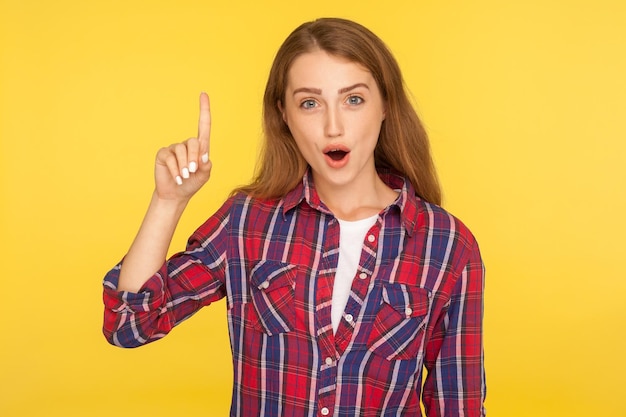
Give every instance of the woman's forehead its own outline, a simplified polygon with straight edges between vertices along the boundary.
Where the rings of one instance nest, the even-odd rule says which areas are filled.
[[[304,53],[295,58],[291,65],[287,74],[287,89],[293,90],[298,88],[339,89],[359,83],[366,84],[369,88],[375,82],[371,72],[359,63],[350,60],[342,56],[334,55],[322,50],[317,49],[313,51]]]

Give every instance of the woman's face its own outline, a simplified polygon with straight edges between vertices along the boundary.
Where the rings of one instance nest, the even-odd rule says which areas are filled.
[[[321,49],[301,55],[295,59],[289,71],[284,102],[278,103],[285,122],[288,126],[301,153],[312,169],[316,188],[330,187],[340,190],[346,186],[366,187],[371,185],[366,179],[370,180],[375,175],[374,152],[385,115],[385,107],[377,84],[369,71],[360,65],[341,57],[331,55]]]

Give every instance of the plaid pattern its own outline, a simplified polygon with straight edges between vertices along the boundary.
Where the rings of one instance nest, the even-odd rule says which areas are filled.
[[[120,264],[108,273],[104,281],[104,334],[112,344],[133,348],[165,336],[173,327],[215,300],[227,298],[229,331],[233,353],[234,381],[231,416],[420,416],[420,396],[428,416],[484,416],[485,382],[483,360],[482,329],[484,271],[477,243],[467,228],[447,212],[416,197],[412,186],[402,178],[387,173],[380,175],[391,188],[402,190],[396,202],[383,211],[366,236],[359,265],[343,317],[335,335],[331,327],[331,306],[333,279],[338,259],[339,223],[320,201],[309,176],[281,201],[255,201],[242,194],[232,197],[190,237],[187,250],[172,257],[136,294],[116,291]],[[428,369],[422,392],[422,368]]]

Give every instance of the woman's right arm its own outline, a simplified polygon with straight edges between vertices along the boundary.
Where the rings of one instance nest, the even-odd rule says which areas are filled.
[[[209,98],[206,93],[200,95],[200,110],[198,136],[181,143],[171,145],[158,151],[155,164],[155,187],[149,207],[136,237],[122,263],[117,290],[121,291],[138,292],[142,285],[159,270],[165,261],[174,232],[180,218],[190,199],[209,179],[212,165],[209,159],[209,154],[211,119]]]

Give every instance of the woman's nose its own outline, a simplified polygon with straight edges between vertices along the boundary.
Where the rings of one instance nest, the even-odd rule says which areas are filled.
[[[343,124],[341,112],[339,108],[332,107],[328,107],[326,112],[325,129],[325,133],[327,137],[335,137],[343,135]]]

